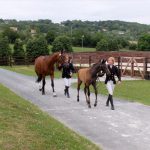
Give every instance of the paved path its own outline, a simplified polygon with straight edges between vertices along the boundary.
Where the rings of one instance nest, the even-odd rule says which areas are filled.
[[[133,103],[121,100],[120,101],[116,100],[115,103],[116,109],[117,110],[113,111],[106,107],[105,106],[106,97],[98,95],[98,100],[99,102],[96,108],[92,107],[92,109],[88,109],[85,102],[85,98],[83,92],[81,92],[81,99],[80,103],[76,103],[76,90],[71,88],[71,99],[67,99],[63,94],[63,80],[56,80],[55,83],[58,97],[53,99],[49,80],[47,80],[46,89],[46,95],[42,96],[38,89],[39,85],[35,83],[35,78],[22,75],[12,72],[6,70],[0,69],[0,83],[10,88],[14,92],[35,104],[39,106],[40,108],[59,120],[75,131],[86,137],[101,146],[105,150],[150,150],[150,107],[137,103]],[[90,99],[93,99],[92,103],[94,104],[94,98],[92,94]]]

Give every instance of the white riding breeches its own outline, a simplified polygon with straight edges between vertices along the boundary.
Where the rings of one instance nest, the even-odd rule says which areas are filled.
[[[65,86],[66,86],[70,87],[71,83],[71,78],[64,78],[64,80]]]
[[[113,95],[114,90],[115,86],[116,85],[112,82],[114,81],[108,81],[106,85],[108,92],[110,95]]]

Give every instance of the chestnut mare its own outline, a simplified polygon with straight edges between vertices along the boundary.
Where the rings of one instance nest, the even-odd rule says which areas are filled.
[[[102,62],[100,59],[100,61],[92,66],[93,67],[88,68],[84,68],[79,70],[78,73],[78,80],[77,93],[78,91],[77,98],[78,103],[79,101],[79,93],[80,87],[82,83],[83,82],[85,86],[84,88],[84,92],[86,97],[86,101],[88,105],[89,108],[91,108],[90,99],[90,90],[89,86],[92,85],[94,89],[95,93],[95,97],[96,97],[94,106],[96,107],[97,105],[97,92],[96,81],[98,77],[102,77],[105,73],[108,74],[110,74],[109,70],[106,64],[106,60],[102,60]]]
[[[58,52],[51,55],[45,56],[38,56],[40,57],[36,58],[35,63],[35,71],[38,77],[37,81],[35,81],[39,83],[42,79],[42,88],[38,90],[42,91],[42,95],[46,94],[45,93],[45,83],[46,85],[45,78],[46,76],[50,75],[51,80],[51,84],[53,92],[53,96],[56,97],[56,95],[54,87],[54,65],[56,64],[58,68],[64,63],[66,57],[64,53],[63,52],[64,51]]]

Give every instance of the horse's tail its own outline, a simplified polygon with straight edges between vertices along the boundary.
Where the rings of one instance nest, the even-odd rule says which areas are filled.
[[[38,75],[38,79],[36,81],[37,83],[41,82],[42,79],[42,75]]]

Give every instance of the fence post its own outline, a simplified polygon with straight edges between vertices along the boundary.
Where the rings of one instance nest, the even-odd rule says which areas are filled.
[[[134,75],[134,58],[132,56],[131,67],[131,77],[135,76]]]
[[[12,57],[10,55],[9,59],[9,62],[8,63],[11,68],[12,66]]]
[[[82,57],[80,55],[80,69],[81,67],[81,62],[82,64],[81,60],[82,62]]]
[[[89,56],[89,67],[91,67],[91,56]]]
[[[143,70],[144,78],[146,78],[147,72],[147,58],[145,56],[143,63]]]

